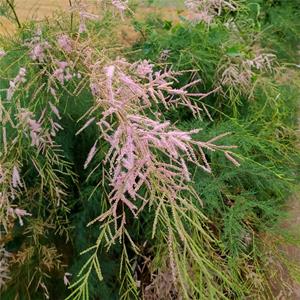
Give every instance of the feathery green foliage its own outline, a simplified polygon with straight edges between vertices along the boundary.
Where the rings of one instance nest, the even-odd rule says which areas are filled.
[[[37,37],[36,23],[24,24],[22,29],[10,38],[0,38],[6,54],[0,61],[0,119],[2,126],[0,132],[0,167],[9,170],[19,169],[27,189],[12,197],[12,208],[21,207],[32,216],[24,216],[19,223],[7,218],[5,209],[0,205],[0,245],[11,253],[10,278],[1,292],[1,299],[103,299],[243,299],[248,296],[265,300],[271,292],[268,281],[267,254],[263,251],[261,235],[275,232],[276,224],[283,216],[282,207],[295,186],[300,157],[296,145],[297,98],[299,91],[299,78],[297,70],[297,37],[299,33],[298,4],[293,1],[272,1],[254,0],[248,3],[239,0],[239,10],[219,15],[209,26],[203,22],[195,23],[182,16],[177,24],[153,15],[145,20],[133,20],[133,26],[140,34],[140,40],[130,49],[120,48],[116,33],[119,26],[110,12],[104,14],[101,20],[88,20],[86,33],[78,34],[77,28],[79,20],[56,16],[56,22],[42,22],[39,38],[52,46],[46,48],[47,62],[32,62],[27,42]],[[124,56],[133,61],[148,59],[157,69],[170,68],[179,72],[174,85],[179,88],[197,80],[197,84],[191,86],[192,101],[204,110],[200,118],[195,118],[189,109],[179,106],[168,110],[159,104],[156,112],[146,111],[151,117],[159,111],[164,120],[169,120],[182,130],[202,129],[196,136],[197,141],[213,141],[219,135],[222,139],[215,142],[226,146],[237,145],[234,156],[227,157],[217,151],[204,151],[213,172],[208,175],[202,168],[189,164],[192,180],[189,186],[191,193],[184,191],[178,193],[176,201],[169,201],[162,188],[148,192],[145,186],[141,193],[150,199],[136,219],[131,213],[126,214],[126,229],[121,230],[117,219],[108,214],[111,186],[105,176],[108,172],[103,162],[110,145],[103,139],[88,169],[84,167],[89,152],[99,134],[98,126],[94,123],[83,130],[89,115],[97,117],[102,114],[94,101],[88,69],[79,53],[71,59],[76,64],[68,66],[74,77],[63,86],[50,80],[58,62],[68,60],[71,56],[57,47],[58,34],[68,34],[81,50],[92,49],[91,54],[101,58],[99,65],[103,66],[118,56]],[[33,147],[28,129],[18,121],[22,112],[32,112],[31,119],[43,119],[41,132],[50,132],[53,119],[63,127],[53,138],[54,147],[47,144],[42,152]],[[7,101],[7,90],[21,68],[26,65],[26,82],[21,82],[11,101]],[[11,182],[0,182],[0,193],[9,193]],[[67,287],[62,283],[66,272],[71,273],[71,284]],[[169,163],[165,155],[156,153],[161,162]],[[54,102],[61,118],[49,106],[49,102]],[[209,93],[208,97],[199,100],[198,93]],[[163,183],[156,181],[158,187]]]

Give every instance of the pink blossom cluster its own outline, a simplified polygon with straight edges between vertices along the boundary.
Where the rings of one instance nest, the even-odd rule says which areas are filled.
[[[52,137],[55,137],[60,130],[63,130],[63,128],[60,124],[56,122],[51,119],[50,120],[50,124],[51,126],[50,133]]]
[[[53,143],[52,137],[55,137],[58,131],[63,130],[63,128],[58,122],[54,121],[52,117],[45,118],[46,108],[42,111],[40,118],[37,121],[34,117],[34,114],[30,111],[24,108],[20,108],[18,114],[18,118],[20,122],[19,124],[22,128],[24,134],[30,137],[31,141],[31,146],[34,146],[38,148],[38,151],[44,152],[48,146],[52,147],[54,142]],[[55,117],[60,120],[61,118],[58,108],[52,103],[50,101],[49,104],[50,110]],[[47,121],[50,127],[46,126],[42,126],[42,124]]]
[[[192,111],[194,115],[198,115],[202,110],[190,99],[195,98],[200,101],[211,93],[189,93],[188,88],[200,82],[200,80],[193,81],[185,86],[177,89],[172,86],[177,82],[176,76],[179,74],[170,70],[158,71],[154,71],[153,67],[149,62],[145,61],[130,64],[124,60],[117,60],[116,65],[112,65],[105,67],[105,72],[107,77],[105,80],[109,86],[106,90],[108,94],[109,99],[102,99],[100,103],[107,105],[114,103],[114,106],[124,109],[144,110],[146,107],[150,107],[155,104],[163,104],[166,109],[180,105],[188,108]],[[96,73],[92,78],[91,85],[92,93],[97,96],[103,94],[103,79],[99,79]],[[108,84],[114,80],[114,86],[120,87],[113,93],[113,84]],[[92,72],[97,73],[94,71],[100,72],[97,68]],[[115,110],[112,106],[110,109]],[[134,77],[129,74],[134,74]]]
[[[18,218],[19,220],[20,227],[21,226],[25,225],[24,224],[23,220],[22,218],[26,216],[32,216],[32,214],[27,212],[27,211],[22,209],[16,208],[14,208],[10,207],[7,212],[8,212],[8,214],[14,218]]]
[[[73,42],[70,37],[66,34],[62,34],[64,35],[60,35],[57,40],[58,45],[61,49],[67,53],[71,53],[73,50]]]
[[[63,279],[64,283],[65,286],[71,285],[70,284],[69,276],[70,277],[73,275],[70,273],[66,272],[64,275]]]
[[[34,117],[33,113],[25,109],[21,109],[21,110],[18,117],[22,125],[29,130],[30,135],[31,139],[31,145],[34,146],[39,146],[41,141],[41,135],[42,129],[40,121],[36,121],[34,118]]]
[[[49,118],[50,128],[49,130],[42,127],[42,124],[45,120],[45,115],[46,109],[44,109],[39,119],[38,120],[34,119],[34,114],[27,109],[21,108],[18,114],[18,118],[20,121],[20,125],[23,129],[24,134],[29,136],[31,140],[31,145],[37,147],[39,151],[43,153],[48,146],[52,147],[53,143],[52,137],[55,136],[58,131],[64,129],[60,124],[56,122],[51,118]],[[60,119],[61,118],[58,110],[55,105],[49,102],[50,109],[55,116]]]
[[[28,39],[25,43],[26,46],[30,49],[29,53],[29,57],[34,61],[42,62],[44,61],[46,56],[45,51],[51,47],[50,44],[42,39],[42,30],[39,28],[38,28],[35,33],[35,34],[28,42]]]
[[[209,12],[209,11],[205,9],[205,10],[200,11],[194,14],[193,19],[196,23],[203,22],[207,24],[211,24],[214,18],[214,15],[210,13]]]
[[[10,202],[15,199],[18,194],[18,192],[24,185],[21,179],[18,163],[14,165],[6,168],[0,167],[0,183],[3,188],[1,193],[0,191],[0,224],[4,227],[5,231],[12,219],[18,218],[20,226],[23,226],[23,217],[28,216],[32,216],[27,211],[19,208],[13,207]]]
[[[253,75],[251,68],[246,67],[246,68],[242,65],[234,63],[231,63],[222,73],[221,75],[220,82],[223,86],[230,87],[239,87],[241,90],[246,91],[248,90],[251,84],[251,79]]]
[[[0,58],[4,57],[6,54],[6,52],[2,49],[0,49]]]
[[[18,168],[16,165],[13,167],[12,180],[12,184],[13,188],[21,187],[23,186],[21,180]]]
[[[15,199],[18,189],[22,188],[24,186],[20,176],[18,163],[16,161],[16,164],[12,166],[6,166],[6,168],[4,168],[5,164],[1,165],[0,166],[0,183],[3,188],[1,193],[0,191],[0,210],[6,207],[6,208],[10,207],[10,199]]]
[[[224,64],[225,68],[222,70],[220,82],[223,85],[229,87],[237,87],[241,88],[244,92],[248,92],[254,75],[254,71],[268,72],[273,70],[273,65],[275,62],[276,56],[272,54],[268,54],[262,53],[264,54],[257,54],[254,58],[250,59],[245,59],[241,57],[234,58],[229,60],[228,65]]]
[[[276,56],[276,55],[269,53],[264,53],[256,55],[253,59],[250,59],[246,60],[245,64],[251,68],[254,68],[258,70],[264,71],[271,71],[273,67],[273,63],[275,62]]]
[[[138,63],[136,68],[136,72],[138,76],[143,77],[147,77],[147,75],[153,74],[153,69],[154,65],[149,63],[147,60],[143,60],[143,61]]]
[[[63,128],[60,124],[56,122],[51,118],[49,118],[50,123],[51,127],[50,129],[50,133],[52,137],[55,137],[60,130],[63,130]],[[49,105],[52,112],[60,121],[61,119],[60,113],[58,109],[53,103],[49,102]]]
[[[122,16],[124,13],[128,8],[128,0],[111,0],[112,5],[119,11]]]
[[[20,68],[19,71],[18,75],[12,80],[9,83],[9,87],[7,90],[7,100],[11,100],[15,92],[20,84],[26,82],[25,75],[26,77],[26,69],[24,68]]]
[[[45,50],[50,48],[50,44],[46,41],[42,41],[41,36],[41,32],[39,29],[36,34],[29,42],[25,43],[30,49],[29,55],[32,60],[40,62],[43,62],[45,58]]]
[[[207,94],[189,92],[188,88],[200,82],[196,81],[176,90],[173,85],[176,80],[174,73],[169,70],[159,71],[154,71],[154,67],[147,61],[130,64],[124,60],[117,60],[112,64],[105,66],[101,73],[98,66],[92,67],[92,73],[94,92],[97,107],[101,108],[102,116],[97,123],[101,133],[100,138],[104,138],[110,146],[105,158],[104,163],[109,165],[109,177],[111,188],[109,199],[111,206],[111,212],[114,217],[118,218],[118,210],[119,206],[125,206],[136,216],[153,197],[160,195],[170,201],[177,201],[179,193],[189,189],[188,182],[192,179],[188,170],[188,163],[195,164],[208,172],[212,171],[206,158],[205,151],[211,151],[220,150],[224,151],[230,160],[238,164],[227,149],[213,143],[219,138],[206,142],[195,141],[192,136],[200,130],[183,131],[171,125],[169,121],[165,121],[154,112],[146,115],[145,110],[151,111],[160,104],[164,105],[166,109],[179,105],[187,106],[194,113],[199,113],[200,109],[191,101],[191,97],[204,98]],[[98,138],[90,151],[85,164],[85,168],[89,165],[97,151]],[[89,119],[79,132],[83,130],[97,119],[93,118]],[[137,204],[139,199],[143,204],[140,208]],[[146,187],[147,192],[143,192]]]
[[[160,123],[144,116],[133,115],[129,115],[125,123],[120,125],[112,135],[106,137],[111,147],[106,157],[106,161],[109,162],[110,168],[111,182],[112,190],[109,197],[115,216],[119,203],[124,203],[134,214],[138,209],[134,203],[138,198],[147,203],[148,199],[143,196],[139,193],[142,186],[146,186],[150,191],[155,189],[155,184],[162,185],[169,198],[175,201],[178,192],[186,189],[186,185],[182,182],[190,180],[190,175],[184,157],[191,161],[198,163],[195,152],[193,148],[191,135],[197,131],[188,132],[184,132],[170,126],[169,122]],[[167,163],[158,158],[159,154],[166,157]],[[203,167],[208,170],[208,165],[205,160],[206,166]]]
[[[54,71],[52,75],[52,76],[62,84],[66,83],[64,82],[66,81],[70,81],[73,77],[73,76],[70,72],[70,70],[68,62],[64,61],[60,61],[58,62],[57,63],[57,67]]]

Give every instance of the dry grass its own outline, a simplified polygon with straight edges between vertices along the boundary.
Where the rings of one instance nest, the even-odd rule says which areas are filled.
[[[56,11],[63,9],[69,9],[69,0],[15,0],[17,13],[21,21],[31,20],[33,19],[40,20],[46,17],[50,17]],[[3,33],[10,34],[14,28],[14,24],[13,24],[4,18],[0,18],[0,32]],[[87,2],[95,2],[91,0]]]
[[[51,15],[54,11],[62,8],[66,8],[70,5],[68,0],[15,0],[16,5],[18,14],[19,15],[21,19],[36,18],[40,18]]]
[[[67,10],[69,7],[69,0],[15,0],[18,16],[22,22],[29,20],[41,20],[47,17],[51,17],[56,12],[63,10]],[[177,7],[180,7],[177,2],[173,2],[169,0],[157,1],[158,6],[153,5],[150,7],[139,7],[136,13],[136,17],[139,19],[153,13],[158,14],[167,19],[175,22],[179,21]],[[123,22],[118,28],[118,34],[123,45],[127,46],[131,45],[139,38],[139,34],[133,30],[132,26],[126,22]],[[0,34],[10,35],[14,32],[15,24],[0,16]],[[85,3],[89,3],[91,8],[95,7],[95,0],[85,0]]]
[[[40,20],[46,17],[50,17],[56,12],[63,10],[67,10],[69,7],[69,0],[15,0],[17,13],[21,21],[32,20]],[[151,13],[156,13],[162,15],[162,16],[174,21],[178,20],[178,15],[177,11],[175,7],[182,7],[176,2],[182,2],[179,0],[174,2],[169,0],[164,1],[156,1],[160,5],[155,6],[139,8],[137,12],[137,17],[143,16],[147,15]],[[4,18],[0,17],[0,33],[10,35],[14,30],[15,26],[16,25]],[[125,41],[125,44],[131,43],[135,38],[135,34],[128,32],[128,26],[125,25],[122,31],[121,35]],[[95,0],[85,0],[85,3],[89,3],[92,8],[95,4]]]

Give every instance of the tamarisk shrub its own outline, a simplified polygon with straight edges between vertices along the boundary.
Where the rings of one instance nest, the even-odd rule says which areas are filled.
[[[69,214],[74,205],[69,203],[68,195],[72,189],[80,189],[77,179],[86,168],[88,178],[97,175],[99,179],[93,194],[97,191],[102,194],[101,213],[87,225],[98,227],[99,235],[95,244],[82,252],[87,258],[80,271],[72,277],[68,299],[89,299],[89,287],[91,278],[94,273],[101,282],[104,278],[99,261],[102,253],[121,248],[120,263],[121,299],[139,299],[139,281],[129,254],[133,252],[137,257],[143,257],[139,243],[131,233],[132,225],[151,228],[150,239],[160,241],[160,247],[154,250],[154,256],[166,257],[166,267],[171,268],[172,284],[178,292],[178,296],[186,299],[212,296],[218,298],[235,290],[235,283],[230,280],[228,270],[221,255],[222,248],[213,236],[209,227],[209,222],[200,209],[204,204],[193,188],[193,175],[190,170],[190,166],[201,169],[204,175],[213,172],[207,156],[207,152],[219,152],[234,165],[239,165],[232,150],[236,146],[220,145],[219,140],[230,133],[223,133],[208,140],[201,140],[201,128],[183,130],[166,118],[166,112],[180,108],[187,110],[196,118],[206,109],[195,104],[216,91],[216,89],[205,93],[191,91],[201,80],[193,80],[180,87],[178,83],[182,72],[175,72],[170,68],[157,69],[150,61],[144,60],[131,63],[99,47],[89,35],[87,23],[96,20],[81,9],[77,23],[78,33],[58,32],[49,25],[39,29],[23,44],[26,50],[17,74],[6,89],[6,97],[1,100],[1,177],[1,222],[6,236],[13,235],[16,219],[24,229],[22,242],[14,256],[13,264],[23,272],[27,264],[37,261],[37,271],[29,275],[27,288],[41,291],[46,299],[51,296],[47,282],[50,272],[63,270],[59,248],[51,243],[51,236],[60,234],[68,239],[72,237],[70,227]],[[93,126],[97,128],[92,147],[84,154],[85,160],[82,164],[74,159],[71,163],[67,157],[65,141],[60,138],[68,125],[66,120],[71,123],[73,135],[64,137],[71,139],[82,136]],[[84,112],[78,115],[73,110],[82,112],[77,99],[85,92]],[[111,1],[122,13],[128,3],[124,1]],[[67,286],[70,272],[63,272],[62,280]],[[84,125],[75,131],[76,122]],[[49,238],[49,246],[43,243]],[[15,284],[9,280],[7,286]],[[148,221],[143,221],[148,214]],[[147,237],[143,243],[149,242]]]

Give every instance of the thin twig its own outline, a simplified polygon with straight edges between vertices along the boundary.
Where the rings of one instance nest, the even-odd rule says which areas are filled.
[[[18,26],[20,28],[22,27],[21,23],[16,12],[15,8],[14,3],[13,4],[10,0],[6,0],[7,3],[11,9],[13,13]]]
[[[71,17],[70,25],[71,29],[70,27],[72,33],[73,27],[73,19],[74,15],[72,10],[71,14],[70,19]],[[71,9],[73,5],[72,3],[72,0],[69,0],[69,5]]]

